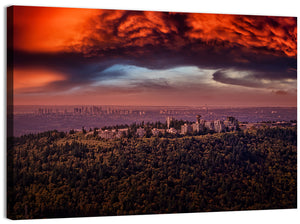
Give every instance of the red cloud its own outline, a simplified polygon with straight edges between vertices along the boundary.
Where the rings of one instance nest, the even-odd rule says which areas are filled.
[[[297,25],[296,18],[288,17],[253,16],[189,13],[174,13],[139,11],[112,10],[80,9],[41,7],[28,7],[16,6],[14,10],[14,48],[29,51],[50,52],[63,51],[73,51],[83,53],[89,56],[110,50],[116,50],[128,47],[137,47],[139,52],[143,52],[143,47],[148,46],[164,47],[165,49],[176,50],[194,43],[193,50],[198,52],[197,43],[201,43],[201,47],[205,47],[203,43],[207,43],[210,47],[218,44],[218,47],[243,47],[254,52],[260,52],[293,57],[297,55]]]
[[[187,37],[195,40],[210,41],[219,41],[224,42],[230,46],[243,46],[255,50],[258,48],[264,48],[271,52],[277,52],[277,54],[283,53],[289,56],[296,56],[297,52],[297,26],[296,19],[291,17],[281,17],[259,16],[224,15],[218,14],[197,14],[193,13],[188,15],[187,22],[190,29],[186,34]]]
[[[95,29],[91,29],[89,33],[83,38],[81,43],[75,49],[78,51],[83,51],[88,54],[93,52],[93,51],[123,48],[128,47],[143,47],[147,45],[164,45],[169,41],[166,35],[175,35],[178,31],[174,23],[168,20],[168,14],[163,12],[132,11],[108,10],[102,10],[97,17],[94,17],[90,22]]]

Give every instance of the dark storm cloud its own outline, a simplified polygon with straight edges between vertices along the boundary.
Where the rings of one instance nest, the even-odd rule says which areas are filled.
[[[213,80],[226,84],[242,86],[249,87],[257,88],[264,87],[264,85],[258,80],[253,79],[249,79],[249,75],[248,77],[238,78],[232,78],[227,75],[225,71],[218,71],[213,74]]]
[[[146,89],[154,90],[155,91],[159,90],[161,91],[175,89],[175,87],[171,86],[168,82],[168,81],[164,79],[160,79],[158,80],[149,80],[137,81],[133,82],[131,86],[135,88]]]
[[[105,56],[83,57],[82,53],[54,53],[50,54],[42,53],[38,54],[25,52],[15,52],[15,68],[22,68],[41,67],[65,73],[67,76],[67,80],[55,84],[65,83],[61,86],[70,86],[82,83],[89,83],[98,80],[111,79],[118,78],[127,74],[121,71],[109,72],[103,72],[108,68],[115,64],[122,64],[133,65],[150,69],[166,69],[183,66],[196,66],[200,68],[225,69],[230,69],[252,71],[252,78],[257,79],[279,80],[288,78],[293,79],[297,79],[296,64],[296,59],[288,57],[281,57],[269,55],[264,56],[258,56],[251,54],[243,55],[247,59],[247,63],[241,62],[236,62],[236,55],[242,55],[243,49],[238,48],[232,49],[224,49],[224,51],[217,53],[204,48],[200,51],[192,53],[185,49],[178,51],[167,51],[163,49],[152,48],[152,53],[149,49],[147,54],[143,54],[129,55],[121,49],[119,49],[118,57],[111,52],[106,52]],[[132,46],[130,52],[138,52]],[[248,84],[243,83],[244,87]],[[218,81],[218,77],[214,80]],[[247,85],[254,85],[250,83]]]
[[[287,84],[289,82],[285,81],[289,79],[291,80],[295,80],[297,78],[297,74],[293,71],[288,72],[284,73],[280,72],[269,72],[253,70],[229,70],[221,69],[223,70],[219,70],[213,74],[213,80],[225,84],[241,86],[247,87],[258,88],[276,88],[276,87],[274,83],[275,82],[283,84]],[[280,90],[278,95],[280,95],[281,91]],[[231,72],[235,74],[232,76]],[[263,82],[267,80],[267,83]]]

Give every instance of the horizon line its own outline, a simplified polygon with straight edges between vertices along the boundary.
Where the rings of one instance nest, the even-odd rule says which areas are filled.
[[[297,108],[297,106],[281,106],[277,105],[269,106],[256,105],[258,106],[250,105],[231,106],[223,105],[130,105],[112,104],[14,104],[11,106],[112,106],[131,107],[213,107],[240,108],[250,108],[248,107],[254,108],[252,107],[261,108]]]

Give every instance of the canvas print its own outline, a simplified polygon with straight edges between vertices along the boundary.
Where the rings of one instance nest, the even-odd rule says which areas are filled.
[[[34,219],[76,217],[227,211],[297,208],[297,17],[166,12],[18,6],[7,7],[7,217],[11,219]]]

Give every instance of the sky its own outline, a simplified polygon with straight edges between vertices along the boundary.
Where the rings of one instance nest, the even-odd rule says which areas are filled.
[[[7,69],[13,73],[13,92],[15,105],[127,105],[196,106],[208,105],[213,106],[297,106],[297,19],[292,17],[256,16],[215,14],[112,10],[13,6],[13,14],[8,14],[14,22],[8,29],[12,34],[12,44],[8,44],[8,51],[13,53],[13,66]]]

